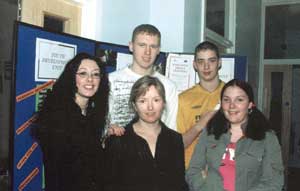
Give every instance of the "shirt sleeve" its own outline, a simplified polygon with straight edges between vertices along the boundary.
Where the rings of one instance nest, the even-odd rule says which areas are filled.
[[[281,148],[275,133],[271,132],[272,133],[266,133],[265,148],[265,154],[263,158],[262,164],[262,168],[263,172],[261,177],[260,180],[257,185],[249,190],[250,191],[281,191],[284,183],[284,170],[282,162],[282,159]]]
[[[206,147],[207,135],[207,131],[205,129],[200,135],[200,136],[199,140],[196,146],[190,162],[189,167],[186,173],[186,179],[190,189],[190,191],[199,191],[205,182],[205,178],[203,176],[201,172],[205,170],[206,162]]]
[[[165,119],[162,119],[169,128],[174,130],[177,131],[177,127],[176,123],[178,107],[178,94],[176,86],[174,84],[173,88],[169,88],[171,89],[171,91],[169,95],[165,95],[167,96],[166,99],[167,104],[165,105],[167,106],[165,111]]]
[[[180,136],[180,141],[181,145],[180,143],[178,151],[179,149],[180,153],[180,154],[178,158],[178,162],[180,171],[180,177],[182,177],[181,181],[180,179],[181,184],[179,185],[181,185],[181,189],[179,190],[186,191],[190,190],[188,188],[188,187],[187,183],[185,179],[185,172],[184,155],[184,147],[183,143],[182,136]]]
[[[110,86],[109,95],[109,110],[108,115],[110,116],[112,114],[113,110],[113,106],[115,103],[114,95],[113,94],[113,90],[112,92],[113,88],[113,82],[112,84],[111,80],[109,80],[109,88]]]
[[[120,164],[121,152],[122,154],[121,142],[119,138],[117,137],[111,136],[113,137],[109,137],[106,141],[106,144],[104,158],[104,175],[105,173],[104,180],[104,184],[105,190],[110,191],[121,190],[121,188],[119,188],[120,184],[119,184],[121,179],[120,174],[121,174],[120,169],[121,169]]]
[[[178,105],[177,120],[177,131],[182,134],[186,132],[184,122],[185,121],[184,116],[184,110],[182,106],[183,102],[182,104],[182,99],[179,95],[178,100]]]

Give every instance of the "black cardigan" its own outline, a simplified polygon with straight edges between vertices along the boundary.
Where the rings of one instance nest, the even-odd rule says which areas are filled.
[[[124,135],[120,137],[112,137],[108,139],[107,144],[105,164],[106,168],[106,177],[105,190],[108,191],[165,191],[180,191],[187,190],[187,186],[185,180],[184,155],[184,149],[182,140],[182,136],[178,133],[168,128],[161,122],[162,129],[157,139],[155,157],[153,157],[146,141],[135,133],[132,126],[134,122],[133,121],[125,127],[126,131]]]
[[[65,191],[69,190],[76,191],[87,191],[102,190],[102,165],[103,151],[98,137],[101,126],[96,120],[95,113],[90,105],[88,108],[87,115],[83,116],[79,107],[72,99],[66,99],[56,98],[50,94],[48,97],[42,112],[40,112],[38,120],[38,127],[34,130],[34,134],[38,140],[43,152],[43,159],[45,170],[45,175],[46,191]]]

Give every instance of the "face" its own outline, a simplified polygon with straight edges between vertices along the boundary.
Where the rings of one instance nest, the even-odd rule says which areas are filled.
[[[76,98],[89,98],[93,96],[96,92],[98,89],[100,81],[100,70],[98,66],[95,61],[87,59],[83,59],[77,71],[76,76],[76,83],[77,89]]]
[[[164,103],[162,98],[159,94],[155,86],[150,86],[148,91],[147,91],[145,95],[140,95],[142,96],[138,97],[135,103],[134,107],[140,119],[141,120],[147,123],[154,123],[158,122],[161,116],[162,112],[164,108]]]
[[[208,50],[202,50],[197,53],[196,58],[196,59],[193,63],[194,68],[197,72],[200,79],[200,80],[207,81],[212,81],[218,78],[218,72],[219,68],[221,65],[221,63],[216,54],[213,50]]]
[[[160,45],[158,36],[152,35],[150,35],[146,33],[139,33],[135,38],[134,42],[130,42],[129,45],[130,50],[133,54],[133,68],[140,71],[147,71],[151,70],[156,58],[160,51]]]
[[[226,118],[231,124],[232,125],[240,125],[246,122],[248,118],[248,109],[252,108],[253,103],[249,101],[249,99],[247,95],[242,89],[237,86],[229,86],[224,92],[224,94],[221,101],[222,107],[222,109]]]

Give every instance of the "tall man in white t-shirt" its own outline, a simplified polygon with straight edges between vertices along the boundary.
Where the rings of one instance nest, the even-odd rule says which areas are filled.
[[[122,69],[109,74],[110,89],[109,104],[109,111],[110,123],[112,127],[124,127],[134,118],[134,112],[130,110],[128,103],[130,91],[133,84],[142,76],[149,75],[156,77],[163,83],[165,89],[167,102],[161,120],[170,128],[176,130],[176,121],[178,105],[178,93],[175,84],[163,75],[154,70],[154,64],[156,59],[160,52],[161,35],[159,30],[155,26],[148,24],[143,24],[136,27],[133,32],[131,42],[129,42],[129,48],[133,56],[133,61],[131,65]],[[119,134],[116,132],[110,132],[113,134]],[[115,130],[119,128],[110,128]]]

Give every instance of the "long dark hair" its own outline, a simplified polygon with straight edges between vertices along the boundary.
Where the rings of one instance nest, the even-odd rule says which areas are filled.
[[[221,92],[221,101],[223,97],[225,90],[229,87],[235,86],[238,87],[244,91],[248,97],[249,101],[253,103],[253,107],[250,110],[248,116],[248,120],[245,128],[243,128],[243,132],[245,137],[250,138],[254,140],[261,140],[265,138],[265,133],[270,130],[270,124],[269,120],[265,117],[263,113],[256,108],[254,104],[254,97],[252,88],[250,84],[245,81],[237,79],[234,79],[225,84]],[[223,134],[227,132],[230,127],[230,125],[224,114],[221,107],[220,109],[219,109],[219,110],[208,123],[207,127],[208,133],[209,134],[213,134],[217,140]]]
[[[104,93],[103,86],[107,85],[107,77],[104,66],[100,60],[99,58],[90,55],[86,53],[79,53],[67,63],[63,71],[60,76],[57,80],[52,89],[53,94],[62,95],[70,97],[74,99],[75,97],[75,93],[77,92],[76,79],[76,74],[80,65],[82,61],[82,60],[87,59],[95,61],[100,69],[101,75],[101,80],[98,91],[96,92],[94,96],[90,97],[91,101],[95,100],[95,98],[100,97],[96,94],[102,93],[100,92]]]
[[[75,95],[77,91],[76,80],[76,74],[79,67],[83,59],[87,59],[95,61],[100,69],[101,79],[98,90],[96,92],[89,100],[88,107],[92,109],[96,116],[94,118],[98,123],[100,125],[99,128],[104,128],[105,124],[105,120],[108,110],[108,98],[109,88],[108,79],[104,64],[100,60],[99,58],[90,55],[86,53],[79,53],[67,63],[63,71],[53,86],[52,90],[49,91],[38,113],[38,118],[37,123],[44,120],[40,118],[44,118],[47,117],[47,112],[49,112],[49,108],[53,108],[60,107],[59,104],[66,104],[71,102],[75,100]]]

